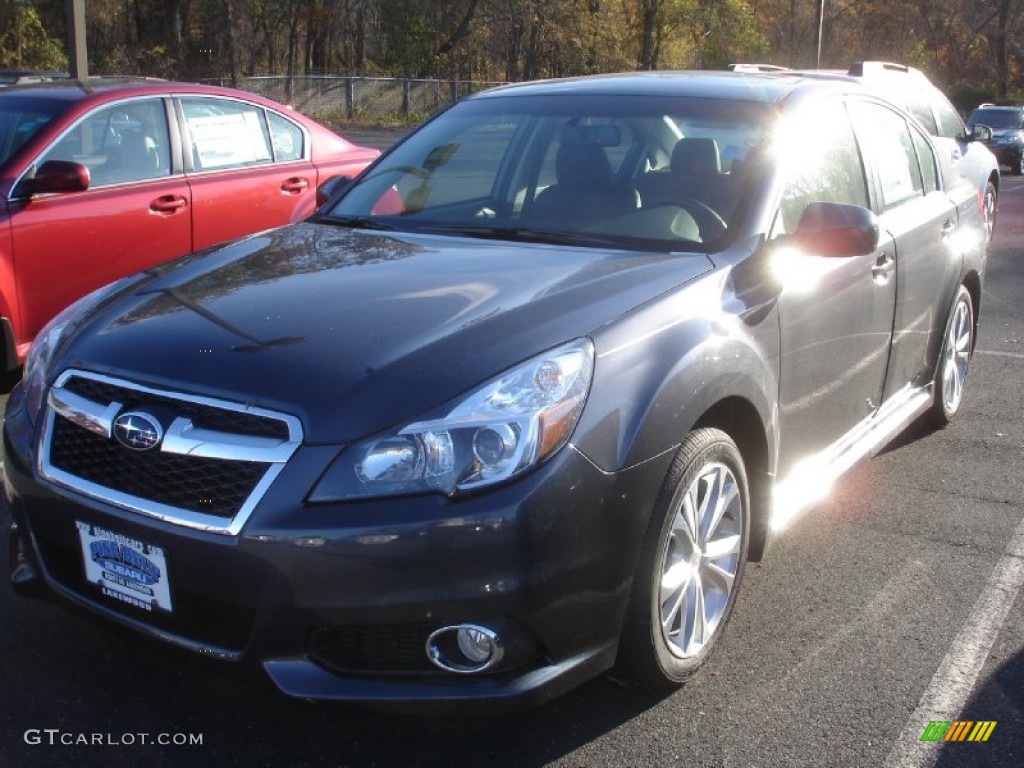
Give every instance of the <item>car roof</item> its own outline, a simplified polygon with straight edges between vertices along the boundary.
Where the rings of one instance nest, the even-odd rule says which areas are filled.
[[[475,95],[469,98],[480,99],[500,97],[514,94],[518,96],[560,96],[568,93],[612,96],[643,95],[650,96],[714,98],[759,102],[768,104],[780,102],[797,91],[831,92],[838,91],[866,93],[859,83],[831,78],[810,78],[791,71],[756,72],[744,71],[703,71],[663,71],[601,75],[529,82],[501,86]]]
[[[182,93],[240,98],[267,105],[276,104],[256,94],[218,86],[193,83],[169,81],[157,78],[127,77],[112,76],[72,80],[66,79],[11,86],[0,89],[0,99],[17,97],[24,98],[36,97],[74,102],[87,102],[100,103],[121,98],[150,95],[178,94]]]

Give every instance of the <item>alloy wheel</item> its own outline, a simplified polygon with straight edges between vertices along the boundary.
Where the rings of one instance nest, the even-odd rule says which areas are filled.
[[[983,202],[983,210],[985,237],[986,242],[991,241],[993,237],[996,217],[996,191],[990,183],[986,189]]]
[[[744,504],[736,478],[728,467],[720,463],[708,463],[697,475],[685,492],[678,499],[662,556],[660,586],[658,592],[662,638],[673,655],[683,658],[695,656],[711,641],[727,609],[741,563]]]
[[[955,413],[959,408],[963,396],[972,345],[973,321],[969,304],[964,299],[956,303],[943,348],[942,375],[942,403],[945,410],[950,413]]]

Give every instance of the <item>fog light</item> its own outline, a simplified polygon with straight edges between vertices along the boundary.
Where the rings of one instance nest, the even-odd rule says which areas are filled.
[[[433,664],[444,671],[462,674],[479,673],[491,668],[504,657],[504,646],[496,633],[484,627],[467,624],[445,627],[430,634],[426,647],[428,657]]]
[[[460,651],[470,662],[477,664],[485,664],[495,652],[495,645],[491,638],[482,630],[472,627],[463,627],[456,630],[457,644]]]

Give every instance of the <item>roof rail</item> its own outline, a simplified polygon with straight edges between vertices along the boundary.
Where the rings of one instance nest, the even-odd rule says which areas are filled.
[[[909,66],[891,62],[879,61],[862,61],[851,64],[848,73],[852,76],[862,77],[868,74],[876,74],[886,71],[908,73],[914,70]]]
[[[46,82],[56,80],[68,79],[71,76],[66,72],[35,70],[0,70],[0,84],[5,85],[12,85],[29,83]]]
[[[789,67],[763,63],[733,63],[728,65],[728,69],[735,72],[781,72],[790,71]]]

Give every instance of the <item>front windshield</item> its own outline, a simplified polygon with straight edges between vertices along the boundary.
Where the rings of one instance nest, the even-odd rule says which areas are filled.
[[[0,168],[4,165],[29,139],[45,126],[66,106],[66,102],[48,99],[32,98],[6,94],[0,98]]]
[[[577,95],[535,96],[500,95],[462,102],[422,128],[373,167],[325,214],[328,221],[376,228],[429,231],[470,236],[660,250],[709,250],[721,246],[737,228],[749,182],[748,153],[765,140],[771,111],[766,104],[718,99]]]
[[[979,124],[998,130],[1022,128],[1022,111],[1006,109],[978,109],[970,116],[969,125],[972,127]]]

